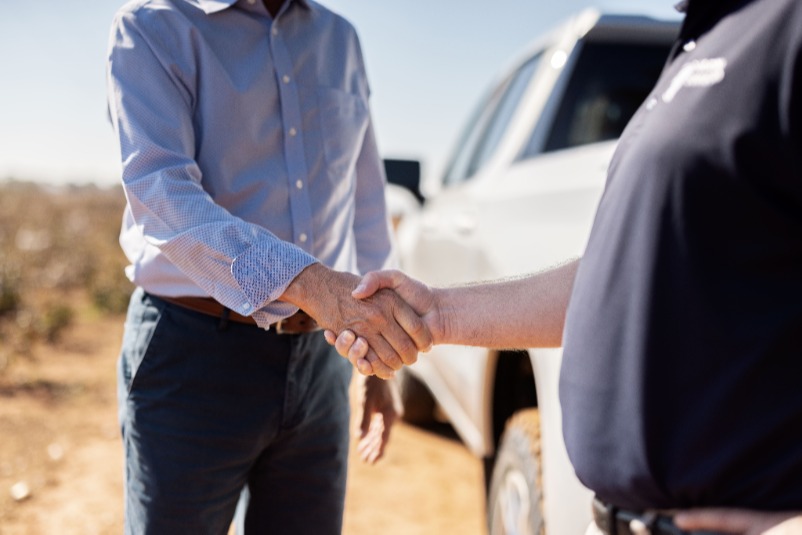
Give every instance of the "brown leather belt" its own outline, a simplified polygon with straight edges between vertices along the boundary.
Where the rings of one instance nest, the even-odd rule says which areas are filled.
[[[256,321],[251,317],[245,316],[225,307],[212,298],[202,297],[168,297],[157,295],[157,298],[172,304],[197,312],[225,320],[250,325],[257,326]],[[269,326],[278,334],[303,334],[317,331],[321,328],[314,319],[303,311],[299,310],[295,314]]]

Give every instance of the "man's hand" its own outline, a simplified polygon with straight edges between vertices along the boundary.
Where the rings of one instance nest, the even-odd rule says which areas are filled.
[[[393,379],[387,381],[374,377],[364,377],[358,376],[361,402],[361,414],[359,418],[359,441],[356,449],[365,463],[373,464],[383,457],[389,438],[390,432],[393,424],[403,411],[397,385]]]
[[[354,290],[352,296],[361,300],[369,299],[378,292],[392,290],[404,300],[421,318],[432,336],[432,344],[442,338],[444,327],[435,292],[423,283],[411,278],[399,271],[389,270],[368,273]],[[380,372],[382,364],[376,362],[370,341],[363,336],[361,332],[352,330],[336,331],[327,328],[325,335],[328,342],[335,346],[339,354],[347,358],[362,374],[367,375]],[[430,345],[420,351],[429,351]],[[337,337],[336,332],[341,333]]]
[[[347,330],[357,333],[366,340],[370,348],[363,360],[369,365],[359,370],[364,374],[375,374],[383,378],[392,377],[395,370],[415,362],[419,351],[428,350],[432,343],[432,336],[424,322],[414,310],[392,290],[377,286],[370,295],[358,300],[350,294],[359,281],[357,276],[332,270],[320,264],[313,264],[304,269],[292,282],[280,299],[298,306],[309,314],[324,328],[336,332]]]
[[[715,509],[711,508],[686,511],[677,514],[674,518],[675,524],[684,531],[700,531],[704,530],[722,533],[742,535],[802,535],[802,512],[762,512],[738,509]]]

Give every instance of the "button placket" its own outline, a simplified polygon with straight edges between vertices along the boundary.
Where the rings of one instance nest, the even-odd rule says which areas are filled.
[[[274,60],[274,74],[277,86],[284,124],[285,140],[285,156],[287,167],[287,180],[289,188],[289,199],[291,211],[294,243],[306,249],[314,239],[314,230],[310,228],[311,214],[310,201],[305,191],[307,187],[306,178],[308,174],[305,158],[304,145],[303,117],[300,106],[300,99],[293,64],[274,20],[270,30],[271,37],[270,41]]]

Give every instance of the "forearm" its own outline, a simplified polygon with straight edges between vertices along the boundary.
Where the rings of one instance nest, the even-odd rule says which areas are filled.
[[[556,347],[561,345],[565,315],[579,261],[575,260],[552,269],[522,278],[452,288],[436,289],[435,293],[443,330],[435,338],[435,343],[457,344],[499,348]]]
[[[341,291],[340,287],[345,279],[352,281],[352,285],[356,285],[359,279],[356,275],[336,272],[320,263],[313,263],[302,270],[289,284],[279,299],[311,313],[321,307],[323,303],[335,301]],[[320,321],[324,318],[315,318]]]

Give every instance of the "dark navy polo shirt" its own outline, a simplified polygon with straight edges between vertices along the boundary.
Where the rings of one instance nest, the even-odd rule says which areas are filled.
[[[628,508],[665,508],[711,505],[746,506],[767,509],[802,509],[802,0],[691,0],[678,44],[659,82],[621,136],[569,305],[560,388],[566,445],[580,480],[604,500]]]

